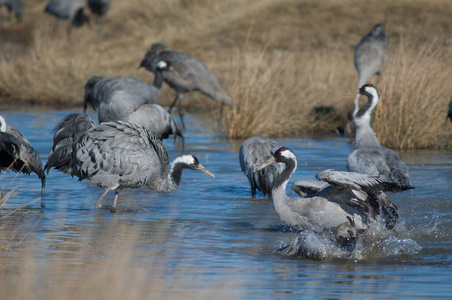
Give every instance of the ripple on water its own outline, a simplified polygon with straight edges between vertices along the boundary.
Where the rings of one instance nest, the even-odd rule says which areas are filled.
[[[39,205],[40,183],[36,176],[18,175],[9,185],[21,192],[12,196],[3,208],[0,226],[7,248],[2,257],[2,262],[13,269],[31,258],[12,255],[18,249],[30,249],[33,256],[39,258],[34,269],[40,271],[38,278],[51,274],[61,277],[81,269],[73,269],[77,265],[94,265],[95,269],[81,270],[88,275],[126,258],[125,274],[136,274],[148,269],[148,280],[157,285],[174,289],[185,295],[188,281],[192,290],[201,289],[213,282],[230,282],[234,289],[257,299],[294,297],[347,298],[410,298],[428,296],[449,297],[451,293],[452,207],[450,188],[452,181],[452,157],[450,153],[420,152],[401,153],[408,165],[414,190],[388,196],[399,208],[400,221],[393,231],[382,230],[359,242],[352,253],[339,248],[327,237],[320,237],[310,233],[304,247],[319,249],[323,260],[313,260],[298,256],[287,256],[275,250],[282,245],[289,245],[299,234],[281,224],[273,209],[271,200],[263,197],[251,198],[248,181],[240,170],[238,159],[239,142],[222,140],[211,129],[211,119],[188,115],[186,119],[186,151],[197,155],[203,165],[216,175],[215,179],[196,172],[185,171],[179,190],[161,196],[145,188],[122,192],[117,206],[128,208],[139,208],[138,211],[113,214],[92,206],[103,190],[51,169],[47,181],[46,197],[47,207],[42,210]],[[346,158],[353,146],[342,138],[302,139],[279,139],[280,144],[290,148],[298,155],[298,168],[291,181],[299,179],[313,179],[317,172],[326,169],[345,170]],[[28,112],[5,111],[1,114],[27,136],[45,162],[52,144],[52,130],[58,121],[72,111]],[[167,140],[165,144],[172,159],[180,153],[179,145]],[[19,275],[6,278],[0,285],[6,289],[12,283],[21,284]],[[55,260],[71,262],[69,268],[59,267],[54,270]],[[29,208],[17,209],[29,202]],[[113,198],[112,192],[107,197],[110,202]],[[5,176],[0,181],[5,187]]]

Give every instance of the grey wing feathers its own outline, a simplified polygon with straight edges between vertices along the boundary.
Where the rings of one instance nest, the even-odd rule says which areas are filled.
[[[129,115],[135,112],[146,102],[145,98],[137,94],[129,92],[125,90],[117,90],[107,95],[100,104],[99,108],[98,117],[100,123],[104,122],[129,121],[128,119]],[[131,122],[132,123],[140,124],[141,119],[134,118]],[[142,117],[146,119],[146,116],[142,116]]]
[[[158,136],[159,139],[165,139],[172,135],[179,136],[182,138],[184,137],[183,132],[183,128],[177,120],[162,107],[160,105],[152,104],[146,104],[141,106],[138,110],[126,117],[125,120],[126,121],[140,125],[147,129],[149,131]]]
[[[165,81],[171,86],[177,90],[183,89],[183,91],[198,91],[221,103],[232,104],[232,98],[225,93],[220,86],[217,78],[207,66],[199,60],[187,54],[173,51],[161,52],[159,57],[164,57],[168,54],[168,60],[172,61],[172,66],[177,72],[177,74],[171,74],[171,72],[164,72]],[[172,85],[170,81],[174,82]]]
[[[409,175],[408,168],[405,163],[401,160],[400,154],[390,149],[387,149],[386,154],[386,160],[391,170],[389,175],[389,179],[393,182],[403,187],[410,188],[411,186],[409,179]]]
[[[123,90],[118,90],[107,96],[102,102],[99,107],[99,122],[118,121],[119,120],[136,124],[141,126],[156,135],[161,139],[167,138],[171,135],[180,136],[183,140],[183,128],[178,121],[175,120],[172,115],[168,113],[165,109],[159,105],[146,103],[146,99],[140,95]]]
[[[0,133],[0,152],[2,152],[2,157],[0,158],[2,170],[10,168],[17,172],[21,172],[25,174],[36,173],[41,180],[42,186],[43,188],[45,185],[45,176],[41,160],[38,153],[36,151],[31,145],[26,137],[22,135],[22,133],[13,126],[7,125],[7,129],[5,133]]]
[[[294,182],[291,189],[295,192],[302,197],[314,194],[318,192],[328,186],[329,184],[325,182],[320,182],[320,181],[304,179],[305,180],[298,180]]]
[[[334,171],[330,169],[326,170],[320,172],[316,174],[316,179],[321,180],[333,185],[348,186],[352,188],[359,189],[362,187],[370,187],[378,185],[384,182],[382,179],[378,177],[360,173],[352,172],[348,172]]]
[[[85,86],[85,108],[87,103],[90,103],[93,107],[94,110],[99,106],[102,101],[114,92],[122,90],[139,95],[145,99],[147,103],[153,103],[160,97],[160,89],[139,79],[131,77],[120,77],[105,79],[99,76],[94,76],[90,78]]]
[[[216,77],[205,64],[196,58],[185,53],[172,51],[164,44],[158,43],[154,50],[154,43],[143,59],[140,66],[144,66],[148,70],[155,73],[157,61],[161,59],[170,61],[172,65],[172,69],[162,73],[165,82],[179,93],[184,93],[192,91],[198,91],[221,103],[228,104],[232,104],[232,98],[225,93],[221,88]]]
[[[87,178],[91,179],[90,184],[96,184],[102,187],[113,189],[120,187],[136,188],[144,185],[152,173],[159,172],[166,172],[169,165],[169,160],[168,155],[160,140],[141,127],[130,123],[118,121],[119,122],[107,122],[91,129],[82,138],[75,148],[75,161],[78,166],[76,175],[81,179]],[[155,163],[161,161],[161,165]],[[155,156],[159,156],[157,160]]]
[[[48,174],[52,166],[59,170],[72,176],[74,176],[74,167],[72,154],[73,152],[73,145],[77,143],[84,134],[91,128],[95,126],[95,124],[89,116],[74,113],[67,116],[54,128],[54,141],[45,169]]]
[[[352,152],[347,159],[347,170],[353,172],[364,173],[370,175],[383,177],[397,184],[406,189],[411,187],[409,176],[408,169],[398,153],[390,149],[381,146],[374,148],[359,148]]]
[[[275,181],[283,169],[283,164],[274,164],[269,166],[262,170],[256,172],[256,169],[263,163],[269,159],[276,150],[280,148],[280,145],[275,141],[266,137],[254,136],[244,141],[239,152],[239,159],[242,171],[248,178],[251,188],[252,193],[254,196],[256,189],[261,191],[265,195],[271,194],[271,190]]]

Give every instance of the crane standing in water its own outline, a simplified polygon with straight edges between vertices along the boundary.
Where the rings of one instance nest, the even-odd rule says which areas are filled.
[[[387,181],[393,182],[405,188],[410,188],[411,186],[409,179],[409,175],[407,166],[402,160],[399,154],[395,151],[382,146],[379,141],[375,133],[370,126],[370,120],[372,111],[379,101],[379,95],[377,90],[373,84],[365,84],[359,89],[353,92],[368,97],[368,102],[362,106],[353,118],[356,128],[355,136],[354,151],[347,157],[347,169],[348,171],[383,177]]]
[[[200,170],[210,176],[214,177],[198,160],[194,155],[186,154],[177,157],[171,164],[171,170],[168,154],[164,146],[158,138],[140,126],[122,121],[103,123],[96,126],[89,116],[77,114],[70,114],[61,121],[55,129],[54,142],[45,169],[48,173],[52,166],[72,176],[77,176],[79,180],[90,179],[90,186],[95,184],[105,189],[103,193],[95,203],[95,208],[110,208],[112,212],[116,211],[116,205],[119,191],[124,188],[137,188],[145,186],[159,193],[167,193],[175,189],[179,186],[184,169]],[[115,195],[112,206],[108,207],[101,204],[102,200],[110,190],[115,190]]]

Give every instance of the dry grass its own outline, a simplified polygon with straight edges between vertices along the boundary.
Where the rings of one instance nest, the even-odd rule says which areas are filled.
[[[439,42],[435,40],[424,42],[409,38],[401,38],[395,50],[390,64],[379,82],[378,87],[381,92],[381,103],[377,106],[373,121],[373,127],[378,134],[380,142],[390,147],[406,149],[423,148],[435,148],[446,147],[451,144],[452,136],[450,129],[444,128],[444,122],[447,112],[447,106],[452,91],[449,84],[445,84],[445,78],[452,78],[452,69],[444,64],[449,54],[445,53]]]
[[[447,69],[452,61],[451,49],[442,43],[452,37],[452,27],[450,20],[452,5],[448,0],[421,1],[399,0],[368,1],[350,0],[337,1],[257,0],[170,0],[166,1],[148,0],[117,1],[113,4],[102,29],[95,24],[73,31],[70,40],[66,36],[65,23],[53,34],[54,19],[42,12],[46,1],[26,0],[26,14],[23,24],[1,24],[0,34],[5,37],[6,32],[15,32],[14,39],[9,34],[0,48],[0,97],[6,101],[29,100],[45,104],[60,104],[81,106],[85,81],[92,75],[115,76],[133,76],[152,83],[153,75],[146,71],[137,69],[139,62],[152,42],[164,40],[173,48],[200,58],[217,76],[227,92],[234,98],[235,104],[232,108],[225,108],[217,117],[220,131],[229,138],[243,138],[257,134],[269,136],[295,136],[316,133],[329,133],[344,125],[353,100],[342,95],[355,88],[357,77],[353,64],[353,50],[357,42],[375,23],[384,22],[392,44],[392,60],[380,77],[372,79],[382,93],[384,105],[379,105],[373,126],[383,144],[396,148],[440,148],[448,146],[446,137],[439,130],[441,118],[430,118],[444,112],[444,106],[452,92]],[[197,92],[186,95],[185,109],[209,110],[220,107]],[[421,104],[428,98],[430,105],[419,112],[418,106],[398,105],[405,101],[392,91],[408,91],[401,86],[416,86],[422,93],[411,92],[410,100]],[[404,60],[401,54],[413,49],[429,49],[420,52],[415,63]],[[165,86],[159,103],[166,105],[171,102],[174,92]],[[414,113],[424,126],[422,130],[405,124]],[[436,84],[442,87],[440,92],[432,86]],[[397,106],[398,118],[392,117]],[[391,122],[381,122],[387,116]]]

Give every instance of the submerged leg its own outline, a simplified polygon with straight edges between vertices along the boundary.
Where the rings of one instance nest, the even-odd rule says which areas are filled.
[[[94,206],[99,209],[103,207],[102,206],[101,203],[106,194],[111,190],[107,188],[103,193],[98,199],[95,203]]]
[[[41,191],[41,207],[46,207],[46,202],[44,196],[44,188],[42,188]]]

